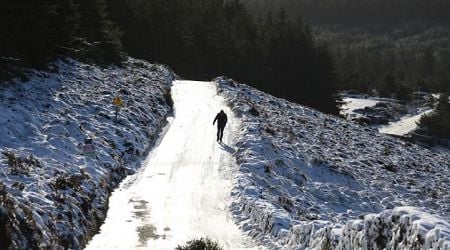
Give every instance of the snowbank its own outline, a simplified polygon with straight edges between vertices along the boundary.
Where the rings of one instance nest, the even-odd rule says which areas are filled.
[[[322,223],[313,222],[294,225],[291,229],[288,244],[285,246],[290,249],[304,249],[308,248],[315,249],[407,249],[441,249],[445,250],[450,249],[450,223],[445,218],[428,214],[415,207],[398,207],[392,210],[385,210],[378,214],[366,214],[363,219],[348,221],[344,227],[333,225],[325,225]]]
[[[352,249],[356,248],[371,249],[394,246],[405,249],[411,246],[425,249],[432,245],[438,245],[447,250],[449,242],[450,192],[447,182],[450,178],[449,155],[443,152],[437,152],[378,133],[374,129],[362,127],[342,119],[324,114],[309,108],[276,98],[245,85],[236,83],[225,78],[217,78],[219,93],[225,97],[233,110],[243,123],[239,133],[236,156],[240,172],[232,194],[235,200],[231,208],[235,218],[244,230],[271,248],[310,249]]]
[[[170,87],[174,74],[167,68],[138,60],[130,59],[121,67],[102,68],[68,60],[58,61],[50,68],[50,72],[33,71],[29,76],[29,80],[22,82],[16,80],[9,86],[3,86],[0,92],[0,242],[4,248],[22,249],[53,248],[69,248],[80,249],[95,232],[106,215],[107,203],[110,191],[128,174],[133,172],[141,158],[151,147],[153,139],[165,122],[165,118],[170,110]],[[116,95],[120,95],[126,105],[120,110],[118,122],[114,122],[115,108],[111,101]],[[84,143],[87,138],[93,139],[95,152],[84,155],[83,150]]]

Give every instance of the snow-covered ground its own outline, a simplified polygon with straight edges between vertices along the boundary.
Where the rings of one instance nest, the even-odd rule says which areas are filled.
[[[272,249],[284,248],[295,249],[391,249],[445,249],[450,249],[450,191],[449,187],[450,173],[450,157],[448,153],[434,151],[379,133],[374,129],[357,125],[352,122],[324,114],[309,108],[276,98],[247,86],[222,78],[217,78],[219,91],[227,100],[232,109],[242,122],[237,143],[236,156],[240,174],[232,195],[235,200],[231,207],[235,218],[243,229]]]
[[[171,110],[169,96],[169,91],[174,74],[164,66],[153,65],[143,61],[130,59],[121,67],[102,68],[79,63],[68,59],[57,62],[50,67],[50,72],[33,71],[26,82],[15,80],[13,84],[7,85],[3,84],[0,93],[0,248],[23,249],[55,249],[64,248],[79,249],[85,245],[88,237],[93,235],[106,215],[107,200],[113,187],[137,166],[140,158],[148,152],[159,130],[165,123],[165,118]],[[118,95],[122,97],[125,105],[120,112],[118,122],[114,123],[115,109],[111,100]],[[84,156],[82,150],[86,138],[94,139],[95,152]]]
[[[217,96],[216,86],[211,82],[177,81],[172,88],[175,115],[161,141],[146,159],[143,169],[123,182],[118,190],[114,192],[110,200],[110,209],[105,223],[101,228],[100,234],[96,235],[86,249],[173,249],[178,245],[182,245],[187,241],[194,238],[207,237],[217,241],[226,249],[253,249],[252,240],[244,237],[229,214],[230,195],[236,166],[233,156],[235,135],[239,122],[228,109],[222,97]],[[222,108],[228,115],[229,121],[226,128],[222,145],[216,142],[216,126],[212,126],[213,118]]]
[[[423,111],[416,115],[408,115],[401,117],[400,121],[391,122],[387,125],[379,127],[379,131],[380,133],[397,135],[405,135],[417,129],[418,125],[417,124],[422,116],[429,113],[433,111],[432,109],[428,109],[424,111]]]
[[[417,129],[418,125],[417,124],[422,116],[431,112],[432,109],[428,107],[423,107],[419,109],[412,109],[407,113],[399,117],[393,114],[393,118],[388,124],[384,125],[374,125],[371,127],[377,128],[380,133],[396,135],[402,136],[412,132]],[[364,116],[364,114],[360,112],[366,108],[373,107],[378,104],[383,102],[387,104],[394,102],[392,99],[384,98],[350,97],[345,97],[342,99],[343,103],[340,108],[341,109],[340,113],[348,120],[356,120]]]
[[[270,249],[286,248],[293,249],[382,249],[450,249],[450,157],[447,151],[434,151],[378,133],[375,129],[361,126],[266,94],[249,87],[221,78],[217,80],[218,93],[224,97],[234,114],[226,107],[223,99],[215,95],[215,89],[211,84],[192,82],[174,85],[173,94],[176,101],[176,115],[158,146],[144,162],[145,168],[139,168],[171,111],[169,93],[174,74],[165,67],[130,59],[121,67],[102,68],[68,60],[56,62],[47,72],[33,71],[26,81],[0,87],[0,247],[13,249],[82,248],[100,225],[105,217],[110,191],[128,174],[139,171],[123,183],[112,199],[108,220],[90,247],[103,247],[102,242],[116,240],[118,248],[170,248],[194,237],[207,236],[220,241],[223,246],[230,249],[256,247],[234,226],[233,219],[247,233]],[[226,131],[225,145],[214,142],[215,130],[211,123],[216,112],[222,108],[229,114],[231,122]],[[112,98],[120,94],[125,104],[116,123]],[[88,137],[94,140],[95,152],[88,155],[82,154],[83,143]]]
[[[381,101],[366,98],[346,97],[345,97],[341,99],[343,103],[340,108],[341,110],[341,114],[346,117],[350,120],[352,117],[356,117],[360,115],[360,114],[353,112],[356,110],[363,109],[367,107],[372,107]]]

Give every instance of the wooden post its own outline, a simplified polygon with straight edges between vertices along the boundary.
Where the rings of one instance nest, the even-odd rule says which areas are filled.
[[[118,116],[119,106],[116,106],[115,119],[115,123],[117,123]]]

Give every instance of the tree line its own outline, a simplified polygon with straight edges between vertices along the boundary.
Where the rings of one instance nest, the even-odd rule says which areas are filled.
[[[168,64],[178,73],[185,77],[205,79],[209,79],[219,74],[228,76],[247,83],[272,94],[331,113],[338,113],[333,96],[336,79],[331,58],[327,47],[318,47],[315,43],[309,27],[299,16],[294,20],[288,18],[288,13],[281,7],[258,19],[254,18],[240,1],[206,0],[107,0],[112,18],[124,33],[122,41],[125,49],[131,56]]]
[[[123,58],[120,38],[120,33],[107,15],[105,2],[101,0],[40,0],[36,1],[18,0],[2,0],[0,11],[0,57],[4,61],[9,59],[19,61],[23,65],[35,67],[42,67],[59,55],[68,55],[99,63],[120,62]]]
[[[309,26],[303,22],[300,15],[293,19],[288,18],[287,10],[280,8],[259,18],[254,18],[240,1],[206,0],[51,0],[44,1],[4,0],[0,10],[0,63],[17,59],[26,66],[41,67],[61,55],[74,57],[85,61],[102,64],[119,63],[125,59],[125,54],[138,58],[170,65],[176,72],[185,77],[200,79],[209,79],[218,75],[226,75],[254,86],[274,95],[317,108],[328,113],[337,113],[334,97],[336,78],[334,67],[328,48],[316,45]]]
[[[442,0],[342,0],[242,0],[253,15],[264,15],[268,10],[282,6],[286,8],[290,17],[294,18],[300,13],[310,22],[317,42],[329,44],[339,77],[338,89],[354,89],[371,94],[373,89],[378,94],[386,96],[396,92],[401,96],[409,96],[405,92],[420,90],[436,92],[450,91],[450,75],[447,70],[450,65],[449,56],[450,14],[450,1]]]
[[[340,79],[339,89],[353,89],[365,93],[387,97],[394,93],[400,99],[405,99],[413,91],[422,91],[438,93],[443,92],[450,91],[450,72],[447,70],[450,66],[450,49],[444,44],[450,42],[450,37],[445,37],[439,38],[443,41],[434,42],[429,40],[426,42],[420,39],[426,39],[427,34],[418,34],[413,37],[403,37],[397,40],[372,36],[371,38],[366,38],[363,44],[354,41],[353,46],[342,41],[350,39],[358,40],[362,36],[341,33],[340,39],[334,38],[336,42],[333,51],[333,56],[335,60]],[[323,39],[330,40],[333,38],[329,37]],[[434,30],[430,28],[429,31]]]
[[[450,139],[450,103],[449,94],[442,94],[439,98],[438,102],[434,111],[430,114],[425,115],[420,119],[419,126],[424,127],[432,131],[437,135],[445,138]]]
[[[354,25],[358,26],[363,25],[387,23],[394,23],[410,21],[428,21],[446,23],[450,23],[450,2],[446,0],[337,0],[243,0],[243,2],[252,13],[259,15],[263,15],[268,10],[276,8],[281,5],[288,9],[291,16],[296,16],[298,12],[302,12],[305,18],[315,24],[322,25],[343,25],[347,26]]]

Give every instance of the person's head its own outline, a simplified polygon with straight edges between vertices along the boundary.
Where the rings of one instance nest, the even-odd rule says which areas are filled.
[[[221,109],[220,113],[224,113],[223,109],[222,111]]]

